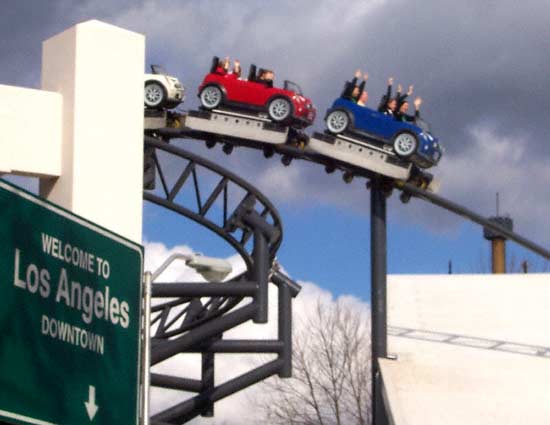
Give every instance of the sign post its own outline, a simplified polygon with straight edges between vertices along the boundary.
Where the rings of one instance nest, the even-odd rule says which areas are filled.
[[[139,418],[140,339],[143,254],[142,247],[65,210],[0,180],[0,418],[11,423],[46,425],[126,424],[137,425]]]

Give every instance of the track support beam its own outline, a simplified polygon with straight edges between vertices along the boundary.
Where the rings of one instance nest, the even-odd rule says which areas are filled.
[[[382,394],[382,379],[377,359],[387,357],[387,300],[386,296],[387,276],[387,242],[386,219],[386,194],[382,180],[371,180],[371,340],[372,354],[371,373],[373,421],[373,425],[388,425]]]

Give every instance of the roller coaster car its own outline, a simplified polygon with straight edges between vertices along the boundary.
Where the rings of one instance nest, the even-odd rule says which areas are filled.
[[[157,65],[151,65],[152,74],[145,74],[144,99],[145,107],[149,109],[157,109],[157,110],[174,108],[184,101],[184,88],[180,82],[176,77],[169,76],[161,66]]]
[[[427,169],[437,164],[441,157],[442,151],[438,140],[431,135],[429,125],[420,119],[416,120],[416,125],[396,120],[392,117],[357,104],[348,98],[339,97],[327,112],[325,119],[328,132],[334,135],[349,135],[376,147],[393,151],[399,158],[408,161],[422,169]]]
[[[302,129],[311,125],[315,119],[316,111],[310,100],[302,95],[300,86],[285,79],[284,88],[275,88],[272,81],[260,80],[260,76],[264,70],[260,69],[257,74],[255,65],[251,65],[248,79],[240,79],[236,74],[227,72],[218,66],[219,60],[214,56],[210,72],[205,77],[199,88],[198,94],[202,107],[208,110],[212,110],[222,106],[228,109],[234,109],[266,113],[273,122],[283,124],[295,128]]]

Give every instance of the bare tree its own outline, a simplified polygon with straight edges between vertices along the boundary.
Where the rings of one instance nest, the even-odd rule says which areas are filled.
[[[368,311],[359,311],[357,306],[340,301],[333,303],[324,303],[318,300],[312,314],[303,323],[297,323],[298,328],[293,337],[293,377],[289,379],[271,379],[261,384],[262,389],[259,404],[263,411],[266,422],[271,424],[314,425],[346,425],[350,424],[363,425],[370,423],[370,400],[371,386],[370,363],[371,356],[370,339],[370,323]]]

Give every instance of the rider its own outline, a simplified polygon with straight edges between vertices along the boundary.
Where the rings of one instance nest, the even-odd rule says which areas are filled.
[[[398,121],[409,122],[415,123],[420,117],[420,107],[422,103],[422,98],[418,97],[414,99],[415,113],[416,114],[412,115],[407,114],[409,106],[409,102],[406,100],[404,100],[395,116]]]
[[[274,73],[272,70],[264,69],[260,69],[259,74],[259,76],[257,80],[258,82],[262,83],[271,88],[273,87]]]

